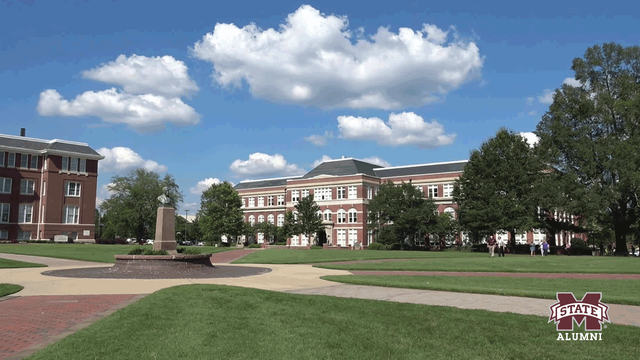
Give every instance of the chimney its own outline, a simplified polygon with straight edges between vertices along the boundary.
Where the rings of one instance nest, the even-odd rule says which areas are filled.
[[[347,158],[343,155],[342,158],[343,159]]]
[[[21,137],[25,137],[26,135],[26,128],[21,128],[20,131],[20,135]]]

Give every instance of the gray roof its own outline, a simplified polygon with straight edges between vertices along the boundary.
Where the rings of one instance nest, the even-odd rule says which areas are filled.
[[[384,178],[405,176],[422,175],[434,174],[452,172],[462,172],[467,161],[455,162],[446,163],[428,164],[412,166],[399,167],[381,168],[375,169],[376,176]]]
[[[374,169],[381,168],[381,166],[354,159],[341,159],[339,160],[333,160],[324,162],[303,176],[304,179],[312,178],[320,175],[343,176],[349,175],[364,174],[376,177]]]
[[[95,158],[102,156],[85,143],[80,143],[55,139],[56,140],[45,140],[0,134],[0,148],[6,148],[21,149],[43,153],[54,153],[59,152],[70,153],[89,156]]]
[[[253,181],[241,182],[233,187],[237,190],[247,189],[260,188],[269,187],[286,186],[287,180],[292,178],[280,178],[276,179],[269,179]]]

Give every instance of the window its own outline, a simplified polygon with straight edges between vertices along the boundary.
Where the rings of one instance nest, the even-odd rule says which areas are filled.
[[[344,209],[340,209],[339,211],[338,209],[338,215],[337,222],[340,223],[346,223],[346,212]]]
[[[351,199],[356,199],[357,197],[357,187],[355,186],[349,186],[348,191],[348,198]]]
[[[265,215],[259,215],[258,218],[258,223],[263,223],[265,219],[264,216]]]
[[[254,197],[250,197],[249,200],[249,207],[255,207],[255,199]]]
[[[246,198],[242,198],[241,207],[241,208],[245,208],[246,200]]]
[[[294,235],[291,237],[291,241],[290,245],[292,246],[296,246],[298,245],[298,241],[299,237],[298,235]]]
[[[86,171],[86,159],[80,159],[79,162],[80,160],[79,172],[85,173]]]
[[[317,201],[322,201],[331,200],[332,198],[332,193],[331,188],[317,188],[315,189],[314,190],[314,200]]]
[[[355,229],[349,229],[348,234],[348,244],[352,246],[354,246],[357,242],[357,230]]]
[[[10,178],[0,178],[0,193],[9,194],[11,193],[12,181],[12,179]]]
[[[299,201],[299,191],[297,190],[292,190],[291,195],[292,193],[292,201],[295,202]]]
[[[69,158],[67,157],[62,157],[62,163],[61,170],[67,171],[68,170],[68,166]]]
[[[437,198],[438,196],[438,186],[436,185],[429,185],[428,188],[428,196],[432,198]]]
[[[346,230],[344,229],[338,229],[337,232],[337,244],[341,246],[346,246]]]
[[[264,205],[264,198],[265,197],[261,196],[259,197],[258,198],[258,207],[263,207]]]
[[[308,245],[308,236],[306,234],[302,234],[300,238],[301,238],[301,244],[299,245],[304,246]]]
[[[80,195],[81,185],[80,183],[72,182],[66,182],[65,185],[65,195],[68,196],[79,197]]]
[[[31,158],[30,168],[33,169],[37,169],[38,167],[38,156],[34,155],[32,155]]]
[[[0,151],[0,167],[4,167],[5,165],[5,153],[4,151]]]
[[[344,199],[346,198],[345,189],[344,187],[338,187],[337,190],[337,199]]]
[[[455,209],[451,207],[446,207],[443,212],[449,214],[454,220],[455,218]]]
[[[33,206],[28,204],[20,204],[19,207],[19,212],[18,223],[31,223],[32,221],[32,210]]]
[[[373,187],[369,186],[367,186],[367,199],[372,199],[373,195]]]
[[[6,230],[0,230],[0,240],[4,240],[8,239],[8,231]]]
[[[18,236],[17,240],[30,240],[31,238],[31,232],[23,231],[18,231]]]
[[[301,192],[301,198],[304,198],[309,196],[309,190],[307,189],[303,189]]]
[[[6,203],[2,204],[0,204],[0,223],[8,223],[9,221],[10,208],[10,204]]]
[[[264,243],[264,234],[262,233],[258,233],[258,238],[257,243],[261,244]]]
[[[33,195],[34,193],[34,188],[35,182],[32,180],[28,180],[22,179],[20,185],[20,194],[27,195]]]
[[[357,221],[357,213],[356,209],[350,209],[348,215],[349,223],[356,223]]]
[[[284,214],[279,214],[277,217],[277,226],[281,227],[282,226],[284,225],[284,218],[285,220]]]
[[[282,206],[285,205],[284,196],[285,195],[278,195],[277,200],[277,204],[278,206]]]
[[[79,222],[79,207],[75,206],[65,206],[64,209],[65,219],[64,223],[69,224],[78,224]]]
[[[270,214],[271,215],[268,215],[267,219],[268,223],[273,224],[274,224],[274,215]]]
[[[332,215],[331,210],[327,209],[328,210],[325,210],[324,215],[324,219],[325,221],[329,221],[333,220],[331,218]]]
[[[274,206],[274,196],[268,196],[268,206]]]
[[[70,169],[70,171],[75,172],[79,171],[78,170],[78,158],[71,158]]]
[[[419,185],[416,185],[415,188],[421,192],[422,194],[423,192],[423,186]]]
[[[533,229],[533,237],[534,243],[539,244],[546,239],[545,229]]]
[[[29,157],[27,154],[20,154],[20,167],[23,168],[28,168],[28,167],[29,161],[28,163]]]
[[[448,197],[452,197],[452,194],[454,186],[453,184],[444,184],[443,187],[443,197],[448,198]]]
[[[251,224],[249,225],[254,225],[255,223],[255,219],[254,215],[250,215],[248,219],[248,222]]]
[[[323,218],[323,216],[322,211],[318,210],[316,214],[317,214],[317,216],[321,221]]]
[[[7,167],[15,167],[15,153],[8,153],[8,156]]]
[[[41,212],[40,211],[41,218],[40,222],[44,223],[45,221],[45,215],[44,217],[45,211],[45,207],[46,206],[42,205]]]

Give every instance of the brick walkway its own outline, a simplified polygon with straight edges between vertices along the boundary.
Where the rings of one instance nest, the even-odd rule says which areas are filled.
[[[446,272],[424,271],[349,271],[354,275],[397,275],[420,276],[433,276],[437,275],[448,276],[465,276],[470,277],[483,276],[506,277],[529,278],[547,278],[551,279],[558,278],[585,279],[633,279],[640,280],[640,274],[583,274],[561,273],[517,273],[495,272]]]
[[[509,312],[518,314],[543,316],[548,318],[550,314],[549,307],[554,304],[557,300],[476,294],[459,293],[439,291],[408,289],[355,285],[337,285],[331,286],[307,289],[284,291],[288,293],[315,295],[322,295],[339,297],[365,299],[442,306],[447,306],[465,309],[479,309],[497,312]],[[608,314],[612,324],[640,326],[640,307],[627,305],[607,304],[609,308]]]
[[[216,264],[225,263],[229,263],[259,250],[229,250],[231,251],[226,251],[212,254],[211,261],[214,265]]]
[[[42,296],[16,297],[0,301],[0,360],[8,360],[21,359],[70,334],[81,329],[121,308],[134,302],[145,295],[72,295],[70,296]]]

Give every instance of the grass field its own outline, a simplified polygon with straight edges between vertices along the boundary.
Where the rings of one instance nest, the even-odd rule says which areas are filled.
[[[602,341],[558,341],[555,326],[544,317],[389,302],[289,294],[269,291],[211,285],[187,285],[161,290],[36,353],[30,359],[250,359],[414,359],[583,359],[587,358],[640,359],[640,328],[611,324],[603,330]]]
[[[447,291],[457,292],[502,295],[552,299],[556,299],[556,292],[573,292],[577,299],[581,299],[586,292],[603,292],[603,303],[614,303],[640,306],[640,280],[559,279],[520,278],[498,277],[473,277],[451,276],[366,276],[345,275],[341,276],[324,276],[322,279],[350,284]]]
[[[0,297],[6,296],[20,291],[23,289],[23,286],[12,284],[0,284]]]
[[[139,245],[109,245],[87,244],[21,244],[17,245],[13,244],[4,244],[0,246],[0,253],[6,253],[50,257],[77,260],[111,263],[115,262],[114,255],[119,254],[126,254],[132,249]],[[225,247],[219,248],[208,246],[196,247],[203,253],[212,253],[236,249],[235,248]],[[144,245],[149,249],[152,245]]]
[[[278,249],[268,249],[255,252],[235,261],[234,263],[278,264],[291,264],[314,263],[345,261],[371,260],[388,259],[396,259],[455,258],[467,258],[482,257],[486,254],[451,251],[442,252],[418,251],[391,251],[355,250],[351,251],[345,250],[324,250],[320,249],[304,250]]]
[[[619,257],[569,256],[557,255],[542,257],[538,256],[533,258],[527,255],[513,255],[502,258],[491,258],[487,255],[479,257],[472,254],[468,256],[455,258],[437,258],[413,260],[346,264],[322,264],[317,266],[324,268],[350,270],[427,271],[453,271],[476,272],[526,272],[549,273],[601,273],[634,274],[640,273],[640,259],[629,257]]]
[[[46,267],[46,265],[34,263],[25,262],[13,260],[8,259],[0,258],[0,269],[13,268],[19,268],[40,267]]]

